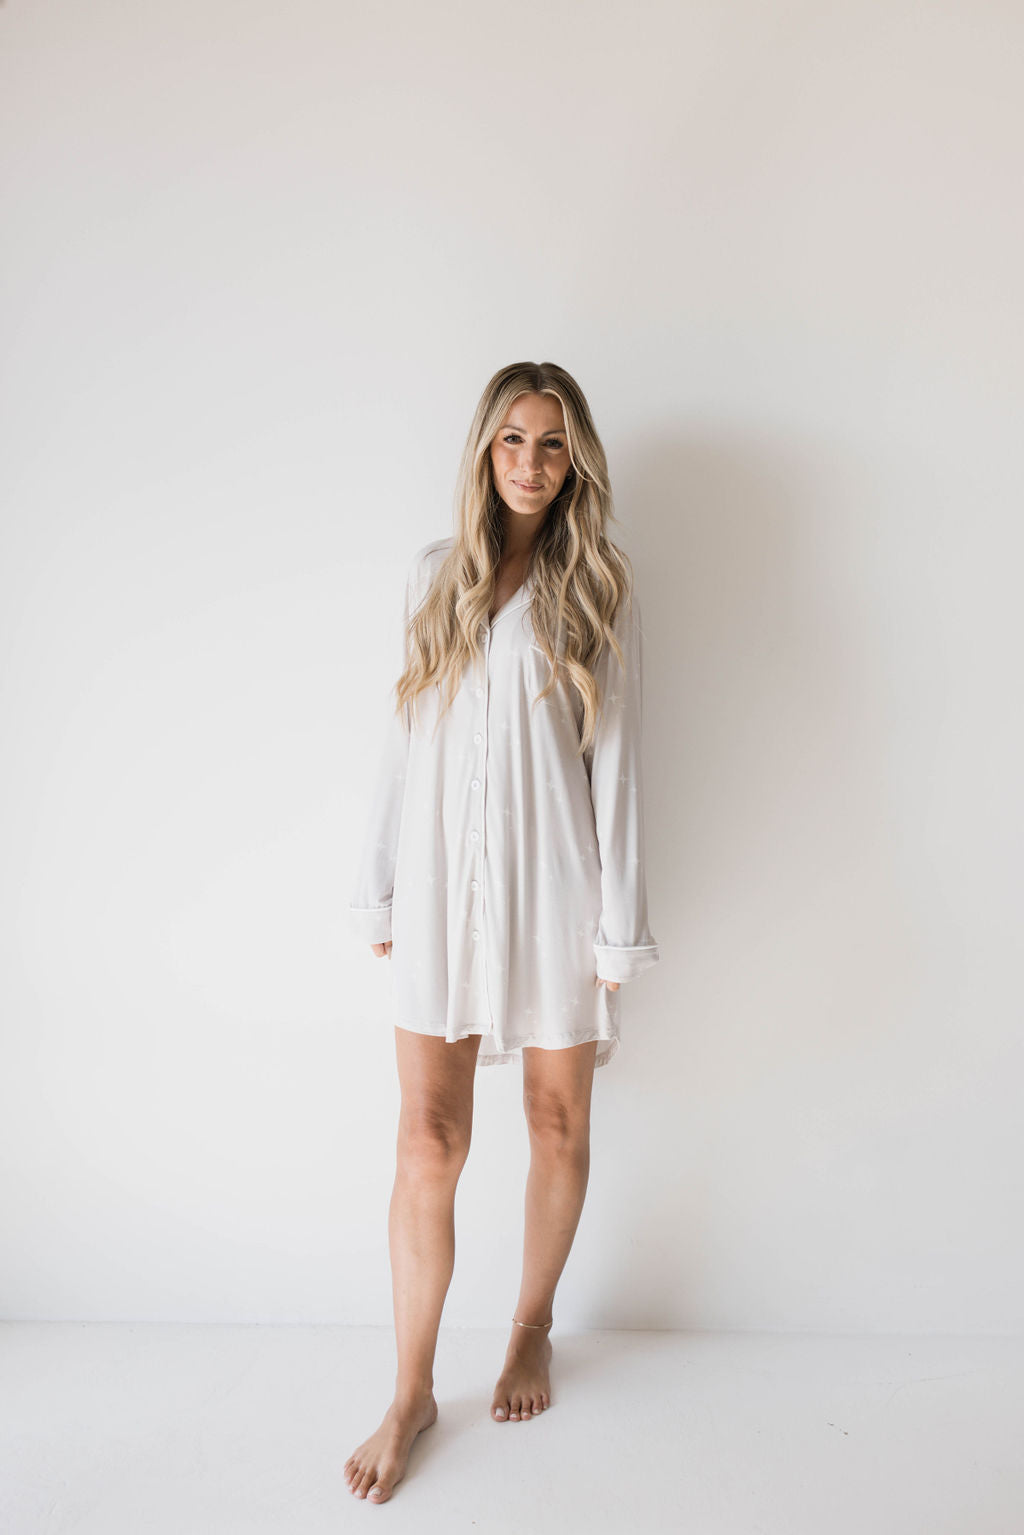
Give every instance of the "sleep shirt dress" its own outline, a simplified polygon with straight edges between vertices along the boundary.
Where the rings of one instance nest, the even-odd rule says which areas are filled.
[[[483,657],[467,667],[450,709],[439,721],[441,690],[437,684],[419,694],[415,726],[409,706],[391,711],[349,909],[351,928],[368,943],[392,942],[390,968],[397,1025],[454,1042],[480,1033],[477,1066],[521,1061],[524,1045],[555,1049],[597,1040],[596,1067],[608,1063],[619,1048],[621,992],[597,984],[598,978],[627,983],[659,960],[659,947],[648,926],[641,757],[642,711],[642,633],[638,600],[623,598],[614,627],[626,663],[624,672],[606,640],[594,673],[602,705],[595,742],[579,756],[583,709],[575,690],[562,682],[535,708],[532,702],[549,677],[549,663],[535,639],[530,618],[530,576],[480,630]],[[455,542],[452,536],[423,546],[413,559],[406,586],[405,622],[418,607]]]

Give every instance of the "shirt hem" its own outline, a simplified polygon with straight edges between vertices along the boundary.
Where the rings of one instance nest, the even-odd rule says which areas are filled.
[[[596,1041],[599,1047],[595,1055],[595,1070],[609,1063],[618,1052],[620,1045],[619,1039],[591,1035],[586,1038],[571,1040],[564,1044],[541,1044],[537,1042],[525,1041],[527,1047],[536,1047],[553,1050]],[[494,1065],[513,1064],[522,1061],[523,1044],[496,1053],[478,1056],[477,1067],[482,1068]]]
[[[521,1062],[523,1047],[551,1050],[571,1048],[581,1044],[595,1042],[599,1047],[595,1057],[595,1068],[607,1064],[617,1054],[620,1043],[618,1036],[596,1034],[543,1036],[535,1034],[518,1038],[515,1043],[500,1044],[489,1026],[468,1029],[450,1040],[443,1029],[432,1029],[401,1023],[397,1025],[411,1032],[443,1039],[452,1044],[474,1035],[495,1041],[495,1050],[485,1053],[480,1050],[477,1060],[477,1067]]]

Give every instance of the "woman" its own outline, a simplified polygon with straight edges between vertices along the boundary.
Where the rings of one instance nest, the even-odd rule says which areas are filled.
[[[552,1304],[582,1211],[589,1173],[589,1119],[594,1068],[611,1060],[619,1045],[618,987],[658,961],[660,951],[648,927],[641,772],[642,634],[629,561],[605,536],[612,503],[605,456],[583,394],[571,376],[555,365],[524,363],[500,369],[483,392],[466,445],[457,488],[456,535],[423,546],[413,560],[406,589],[405,659],[351,905],[351,924],[391,964],[401,1098],[396,1177],[388,1215],[398,1366],[395,1397],[378,1430],[346,1461],[345,1478],[354,1495],[385,1501],[404,1471],[412,1441],[437,1417],[432,1368],[443,1305],[453,1272],[455,1189],[470,1146],[475,1072],[479,1066],[522,1061],[530,1154],[522,1283],[491,1411],[494,1421],[523,1421],[549,1407]]]

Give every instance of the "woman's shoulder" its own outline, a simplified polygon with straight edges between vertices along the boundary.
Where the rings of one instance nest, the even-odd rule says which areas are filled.
[[[408,579],[409,588],[414,607],[418,604],[429,590],[435,575],[454,546],[455,542],[454,536],[447,536],[430,542],[420,547],[415,553],[410,564]]]
[[[413,557],[412,569],[415,570],[423,566],[429,566],[435,568],[440,565],[453,548],[455,543],[454,536],[448,536],[428,543],[419,548]]]

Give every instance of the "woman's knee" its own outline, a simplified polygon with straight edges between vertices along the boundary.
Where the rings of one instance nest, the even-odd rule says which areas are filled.
[[[564,1155],[586,1156],[589,1151],[590,1133],[589,1103],[575,1100],[557,1092],[527,1091],[524,1095],[524,1108],[531,1141],[540,1148]]]
[[[452,1044],[440,1037],[423,1035],[396,1027],[396,1042],[401,1088],[401,1105],[398,1136],[398,1173],[412,1178],[456,1178],[468,1155],[472,1122],[476,1059],[481,1037],[477,1035]]]
[[[470,1146],[471,1126],[464,1116],[444,1105],[426,1102],[403,1107],[400,1117],[398,1140],[398,1169],[406,1176],[431,1179],[457,1178],[468,1156]]]

